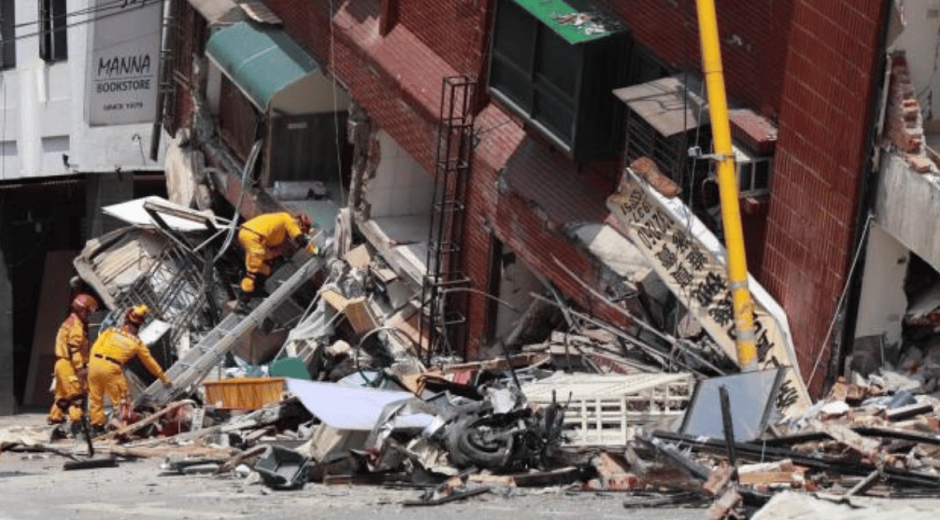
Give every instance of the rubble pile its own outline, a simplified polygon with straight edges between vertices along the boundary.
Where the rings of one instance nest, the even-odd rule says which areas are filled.
[[[421,286],[395,270],[367,243],[345,243],[341,257],[326,242],[318,255],[301,251],[276,265],[263,290],[242,313],[232,312],[239,267],[238,255],[208,237],[220,235],[210,222],[205,229],[182,231],[169,225],[121,231],[91,242],[74,265],[110,311],[102,320],[107,324],[128,305],[146,302],[155,316],[140,333],[176,384],[170,389],[129,365],[134,413],[112,412],[112,430],[82,443],[54,438],[58,430],[2,432],[0,449],[46,450],[67,457],[70,470],[157,456],[166,474],[208,474],[284,490],[300,490],[307,483],[417,486],[421,494],[404,505],[433,505],[531,486],[560,486],[567,490],[622,492],[625,507],[685,506],[708,507],[711,518],[746,517],[784,490],[848,499],[861,496],[898,497],[940,495],[940,421],[937,398],[930,395],[940,375],[936,348],[907,348],[894,368],[889,364],[836,381],[825,398],[809,406],[794,384],[800,374],[783,365],[742,373],[701,330],[675,337],[639,319],[628,331],[566,305],[551,288],[533,298],[508,335],[491,347],[488,359],[468,361],[445,344],[432,347],[422,326]],[[204,213],[176,209],[171,214],[206,223]],[[917,322],[933,327],[933,308]],[[152,200],[143,209],[170,211]]]
[[[863,495],[887,498],[914,497],[937,497],[940,493],[940,424],[937,413],[940,400],[926,394],[915,395],[906,390],[892,391],[877,383],[858,385],[839,379],[825,399],[819,401],[801,417],[768,425],[761,435],[743,442],[734,427],[722,430],[722,435],[707,437],[672,431],[639,432],[638,438],[647,450],[681,468],[701,484],[701,491],[714,499],[709,511],[711,518],[740,517],[765,504],[773,494],[786,490],[798,490],[841,500]],[[738,412],[722,409],[730,416]],[[872,376],[874,381],[884,381],[879,376]]]

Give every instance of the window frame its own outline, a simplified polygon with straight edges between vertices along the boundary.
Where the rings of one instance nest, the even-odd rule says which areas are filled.
[[[68,60],[67,0],[40,0],[39,7],[39,40],[40,48],[39,52],[40,58],[49,63],[61,62]]]
[[[622,124],[623,110],[611,92],[626,81],[627,63],[630,48],[629,31],[624,28],[601,39],[575,44],[568,42],[542,21],[512,0],[501,0],[496,3],[492,28],[488,73],[486,84],[489,95],[526,120],[526,124],[568,156],[580,161],[588,161],[617,155],[621,140],[617,131]],[[565,55],[565,61],[539,63],[544,51],[555,48],[555,44],[564,46],[571,53]],[[551,77],[561,78],[551,66],[569,61],[567,75],[573,78],[572,86],[551,81]],[[605,106],[598,98],[606,94],[611,98]],[[529,26],[518,27],[522,17]],[[500,39],[509,33],[510,38]],[[519,35],[514,41],[511,35]]]
[[[16,33],[15,12],[16,0],[0,0],[0,36],[2,36],[2,40],[0,40],[0,70],[9,70],[16,67]]]
[[[750,155],[750,152],[735,145],[735,171],[739,195],[739,197],[752,197],[766,195],[770,194],[770,187],[773,174],[773,155]],[[757,170],[759,164],[766,164],[767,168],[766,181],[766,186],[757,186]],[[741,177],[746,175],[746,179]]]
[[[574,139],[577,116],[577,107],[582,83],[580,79],[584,64],[582,53],[576,50],[576,54],[573,73],[578,74],[574,86],[574,93],[570,97],[554,84],[541,78],[546,77],[539,67],[539,60],[543,51],[543,39],[558,39],[565,45],[570,45],[548,27],[513,2],[504,0],[498,4],[494,29],[490,71],[488,86],[496,97],[511,106],[535,125],[559,146],[566,150],[570,149]],[[496,38],[500,28],[500,15],[504,8],[517,9],[531,26],[525,29],[531,38],[525,63],[518,62],[502,48],[497,46]],[[569,127],[564,135],[559,135],[559,130],[554,130],[538,114],[540,102],[543,97],[549,102],[563,105],[570,117]],[[526,94],[524,101],[513,96],[514,92],[506,86],[507,82],[493,83],[494,76],[502,71],[510,72],[526,78]],[[518,32],[510,28],[509,32]]]

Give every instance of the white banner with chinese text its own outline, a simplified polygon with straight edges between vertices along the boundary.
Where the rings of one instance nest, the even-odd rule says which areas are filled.
[[[732,360],[737,360],[731,294],[727,274],[725,249],[718,240],[679,199],[666,199],[628,169],[626,169],[619,192],[608,198],[607,205],[634,244],[641,250],[665,284],[697,319],[708,334]],[[791,367],[775,399],[776,406],[785,416],[800,416],[812,404],[801,376],[783,310],[750,275],[748,283],[754,303],[754,317],[757,339],[758,365],[761,370],[784,366]]]

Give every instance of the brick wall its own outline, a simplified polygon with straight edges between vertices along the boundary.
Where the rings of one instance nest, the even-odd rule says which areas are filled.
[[[878,39],[885,2],[787,0],[743,3],[716,0],[726,83],[729,96],[776,122],[779,130],[771,203],[754,214],[767,213],[767,223],[748,230],[749,257],[759,279],[787,310],[804,375],[808,376],[820,350],[848,269],[861,179],[865,168],[866,138],[871,119],[872,78],[875,73]],[[399,24],[384,38],[378,34],[381,0],[358,0],[334,6],[333,23],[327,1],[268,0],[268,4],[285,22],[286,29],[327,69],[332,71],[377,122],[429,172],[433,171],[441,76],[481,70],[485,36],[478,34],[495,0],[435,2],[399,0]],[[567,292],[586,300],[583,290],[546,261],[545,251],[552,251],[591,282],[596,277],[584,256],[567,242],[557,223],[545,226],[544,209],[515,193],[501,194],[497,187],[500,169],[525,139],[517,121],[491,106],[483,111],[505,125],[488,137],[477,151],[470,195],[465,265],[477,289],[486,289],[490,231],[539,273],[557,279]],[[599,0],[629,25],[636,40],[675,68],[701,69],[695,0]],[[476,325],[470,339],[478,340],[484,304],[472,298],[470,313]],[[826,359],[812,384],[818,389]],[[598,190],[598,204],[608,193]],[[581,173],[569,164],[573,176]]]
[[[826,2],[796,1],[780,111],[779,132],[763,268],[759,274],[763,283],[787,311],[804,378],[809,378],[819,358],[819,366],[810,384],[812,391],[818,391],[824,379],[828,360],[828,349],[824,344],[846,277],[852,256],[856,214],[863,177],[867,168],[866,149],[872,116],[873,78],[877,71],[884,2],[857,2],[850,0],[830,0]]]
[[[782,0],[770,2],[741,2],[729,0],[715,0],[719,34],[722,44],[722,59],[727,91],[730,98],[743,102],[762,115],[772,117],[777,114],[785,70],[787,38],[794,0]],[[701,70],[701,58],[696,5],[695,0],[601,0],[597,2],[615,13],[628,24],[636,41],[653,51],[663,61],[679,70],[687,69]]]
[[[174,54],[173,66],[175,70],[170,79],[173,86],[172,106],[167,112],[172,116],[164,121],[168,133],[173,137],[179,128],[189,126],[194,110],[193,100],[190,94],[192,86],[193,66],[192,68],[194,54],[201,54],[203,50],[202,38],[206,38],[206,22],[196,10],[185,0],[174,0],[174,8],[177,18],[177,24],[172,34],[173,38]]]
[[[267,5],[284,21],[287,32],[316,59],[321,66],[333,74],[364,108],[380,127],[390,133],[409,154],[429,172],[434,171],[435,147],[442,77],[456,75],[453,70],[400,23],[384,38],[378,34],[378,20],[381,4],[380,0],[359,0],[340,5],[335,3],[331,13],[328,2],[299,2],[295,0],[268,0]],[[334,24],[330,23],[332,13]]]
[[[476,121],[481,139],[476,149],[465,237],[466,258],[463,263],[478,289],[485,290],[489,271],[489,246],[492,233],[530,269],[552,282],[578,306],[611,323],[624,325],[625,318],[591,294],[582,284],[587,284],[602,294],[606,291],[601,283],[599,266],[566,235],[565,226],[588,222],[603,222],[609,213],[605,206],[606,195],[612,192],[611,174],[616,168],[616,164],[596,164],[582,170],[525,133],[521,126],[495,104],[489,104]],[[479,347],[479,341],[484,335],[486,301],[472,299],[469,311],[471,348]],[[578,276],[576,281],[565,269]]]
[[[416,0],[398,0],[399,8],[398,21],[412,32],[426,45],[433,48],[448,64],[460,73],[475,76],[480,73],[482,47],[484,40],[489,41],[484,33],[487,24],[484,0],[458,0],[438,1]]]

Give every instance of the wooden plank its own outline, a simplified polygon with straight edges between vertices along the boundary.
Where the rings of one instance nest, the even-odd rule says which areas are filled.
[[[378,326],[368,306],[369,305],[366,296],[347,300],[347,304],[344,310],[346,316],[356,333],[361,335],[374,329]]]
[[[321,290],[320,296],[332,307],[339,312],[343,312],[347,305],[347,299],[339,293],[330,289]]]
[[[371,264],[372,258],[371,254],[366,244],[363,244],[351,250],[345,255],[344,259],[354,268],[366,268]]]
[[[195,405],[194,401],[187,399],[168,404],[165,408],[157,412],[142,420],[115,431],[113,431],[97,437],[93,440],[105,440],[112,439],[123,436],[155,423],[160,419],[168,415],[172,412],[185,405]]]

